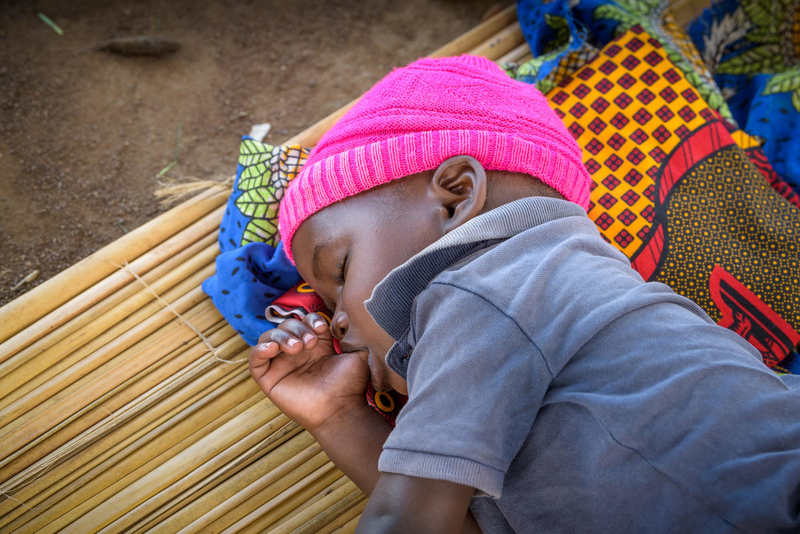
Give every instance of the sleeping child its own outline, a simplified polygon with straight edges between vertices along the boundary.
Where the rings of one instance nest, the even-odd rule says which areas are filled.
[[[250,373],[273,402],[317,439],[327,454],[370,498],[357,532],[789,532],[800,527],[800,399],[797,376],[777,376],[762,363],[759,353],[737,334],[716,325],[697,305],[658,282],[645,283],[623,254],[603,240],[586,213],[591,181],[581,161],[581,150],[536,87],[511,80],[488,59],[467,56],[421,60],[390,73],[324,136],[281,202],[280,230],[285,249],[300,273],[333,311],[330,323],[319,313],[287,321],[264,334],[250,354]],[[368,381],[378,390],[409,395],[393,429],[364,399]]]

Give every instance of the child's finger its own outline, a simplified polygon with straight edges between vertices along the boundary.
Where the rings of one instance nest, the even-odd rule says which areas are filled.
[[[313,312],[308,314],[303,318],[303,322],[307,325],[317,334],[321,334],[325,332],[328,328],[328,321],[323,315]]]
[[[266,363],[280,353],[279,345],[272,341],[267,341],[265,342],[260,342],[251,349],[250,358],[249,358],[251,367],[256,367]]]
[[[264,344],[273,341],[272,337],[276,330],[274,329],[270,329],[261,334],[258,340],[258,344]]]
[[[282,351],[289,354],[296,354],[305,348],[302,341],[285,330],[281,329],[273,329],[271,337],[273,341],[277,343]]]
[[[277,342],[272,341],[264,343],[260,343],[252,348],[249,357],[249,369],[251,375],[268,396],[275,385],[293,371],[294,366],[287,366],[285,361],[281,361],[285,355]]]
[[[308,325],[298,320],[290,319],[281,323],[279,327],[282,330],[289,333],[296,338],[302,341],[306,348],[314,348],[317,343],[317,336]]]

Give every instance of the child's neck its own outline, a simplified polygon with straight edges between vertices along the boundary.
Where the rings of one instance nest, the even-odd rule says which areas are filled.
[[[514,173],[499,171],[491,171],[486,174],[488,179],[486,203],[483,212],[487,211],[520,199],[535,196],[541,196],[564,199],[559,193],[539,180],[523,173]]]

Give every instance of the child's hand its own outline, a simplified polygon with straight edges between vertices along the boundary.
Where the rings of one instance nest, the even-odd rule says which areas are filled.
[[[369,378],[369,370],[365,353],[348,353],[337,355],[333,350],[331,333],[324,318],[320,314],[310,313],[302,321],[291,319],[282,322],[279,327],[268,331],[259,338],[259,343],[251,351],[249,361],[251,374],[264,392],[286,415],[308,430],[314,432],[342,410],[349,410],[366,404],[364,392]]]

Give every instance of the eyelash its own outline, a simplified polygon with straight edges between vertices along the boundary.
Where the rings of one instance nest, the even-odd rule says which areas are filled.
[[[349,257],[349,254],[344,257],[340,263],[339,268],[338,279],[339,283],[344,283],[347,269],[347,265]]]

